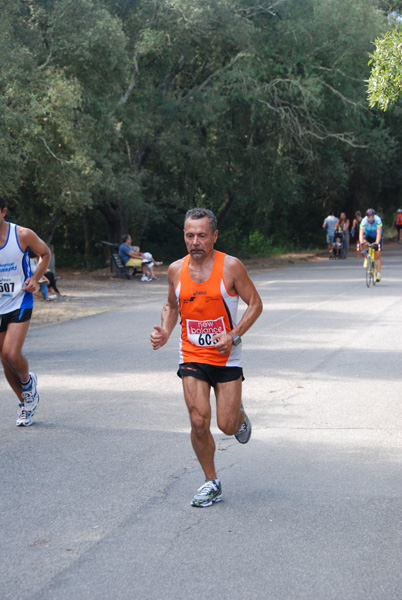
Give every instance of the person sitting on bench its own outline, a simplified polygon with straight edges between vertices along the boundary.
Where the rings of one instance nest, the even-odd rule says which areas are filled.
[[[125,267],[142,267],[142,273],[141,281],[150,281],[157,278],[154,270],[154,266],[159,266],[163,264],[162,262],[155,261],[151,253],[146,252],[144,253],[140,252],[140,248],[131,246],[132,237],[128,234],[124,234],[122,238],[122,243],[119,248],[119,255]],[[150,277],[147,273],[148,269],[150,273]]]
[[[57,297],[56,293],[61,295],[57,287],[54,273],[48,269],[47,269],[44,274],[38,282],[44,301],[50,301],[55,300]],[[37,255],[30,250],[30,259],[31,269],[32,273],[35,273],[37,268],[38,259]]]

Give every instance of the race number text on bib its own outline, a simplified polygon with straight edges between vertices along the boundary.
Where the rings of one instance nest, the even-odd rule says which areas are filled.
[[[22,285],[20,277],[11,275],[4,275],[0,277],[0,298],[10,297],[14,297],[18,295],[22,289]]]
[[[212,337],[217,334],[226,333],[223,316],[215,320],[197,321],[199,320],[187,320],[187,336],[189,341],[195,345],[200,346],[211,346],[217,343],[217,340],[212,340]]]

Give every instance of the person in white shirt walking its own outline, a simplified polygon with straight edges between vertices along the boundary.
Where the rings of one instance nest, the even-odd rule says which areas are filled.
[[[334,212],[332,210],[324,221],[322,227],[326,233],[326,239],[328,246],[329,257],[332,258],[333,241],[335,232],[335,228],[338,221],[338,218],[334,216]]]

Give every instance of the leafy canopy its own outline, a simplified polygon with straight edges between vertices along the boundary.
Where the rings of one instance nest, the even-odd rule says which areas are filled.
[[[390,104],[395,104],[402,94],[402,32],[397,30],[393,30],[386,33],[384,38],[375,40],[376,48],[370,59],[369,64],[373,64],[368,84],[368,100],[371,107],[377,106],[385,112]]]

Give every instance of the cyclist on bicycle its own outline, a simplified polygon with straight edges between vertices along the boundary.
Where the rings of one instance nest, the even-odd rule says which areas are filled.
[[[366,215],[361,222],[359,232],[359,236],[360,248],[368,243],[370,244],[374,243],[377,244],[378,248],[375,253],[375,257],[377,272],[377,276],[376,278],[377,282],[381,281],[381,270],[382,262],[381,258],[383,226],[381,218],[375,214],[375,210],[371,208],[366,211]],[[367,265],[367,259],[365,256],[364,265],[365,269]]]

